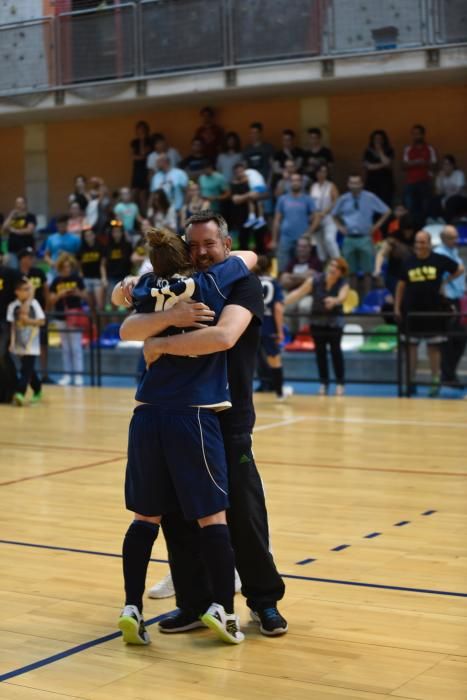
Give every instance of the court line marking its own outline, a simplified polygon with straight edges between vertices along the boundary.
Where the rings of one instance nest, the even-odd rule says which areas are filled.
[[[385,589],[390,590],[403,591],[436,595],[440,595],[460,597],[467,597],[467,593],[442,591],[431,589],[422,589],[382,584],[377,584],[353,581],[340,580],[280,573],[283,578],[287,578],[313,581],[337,584],[342,585],[346,585]],[[0,544],[7,544],[48,549],[58,549],[62,551],[69,551],[73,553],[80,553],[121,558],[122,554],[99,552],[61,547],[23,542],[18,542],[6,540],[0,540]],[[164,560],[154,560],[156,561],[165,563]]]
[[[0,682],[2,682],[56,662],[96,646],[113,640],[121,636],[122,632],[118,631],[81,644],[53,655],[24,666],[5,673],[0,676]],[[175,610],[159,615],[146,621],[144,625],[149,626],[176,612]]]
[[[114,558],[122,558],[121,554],[112,553],[92,550],[87,550],[78,548],[74,548],[58,546],[40,544],[6,540],[4,539],[0,539],[0,544],[7,544],[16,546],[20,546],[61,551],[86,554]],[[168,564],[168,560],[164,559],[152,558],[149,561]]]
[[[281,421],[274,422],[269,424],[261,425],[254,428],[253,433],[255,433],[263,430],[267,430],[276,427],[286,426],[289,425],[306,420],[307,418],[304,416],[297,416],[299,417],[285,419]]]
[[[113,458],[83,465],[76,466],[48,472],[27,476],[12,480],[0,482],[0,486],[5,486],[46,477],[75,471],[107,464],[117,461],[123,457],[113,457]]]
[[[347,416],[348,417],[326,416],[315,414],[310,414],[307,416],[297,416],[303,420],[312,420],[324,422],[333,422],[355,424],[366,424],[387,425],[429,427],[434,427],[451,428],[455,429],[460,428],[465,429],[466,423],[449,423],[433,421],[404,420],[394,419],[363,418]],[[261,412],[258,412],[258,417],[261,418]]]
[[[261,459],[259,461],[261,465],[265,464],[274,465],[304,468],[325,469],[353,470],[379,473],[396,473],[412,475],[416,474],[425,475],[431,475],[441,477],[451,476],[454,477],[467,477],[467,472],[445,472],[430,470],[417,470],[401,469],[385,467],[380,468],[357,466],[350,466],[330,464],[321,464],[311,463],[307,464],[294,462],[292,465],[290,462],[284,462],[273,460]]]
[[[23,448],[63,451],[76,451],[109,454],[122,454],[112,449],[97,448],[65,445],[38,444],[21,442],[21,443],[10,441],[0,441],[0,445],[5,446],[10,446],[18,448]]]

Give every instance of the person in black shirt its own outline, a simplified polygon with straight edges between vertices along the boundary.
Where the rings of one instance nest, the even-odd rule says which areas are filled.
[[[394,157],[394,151],[384,130],[376,130],[371,133],[368,146],[363,155],[363,165],[366,171],[365,189],[372,192],[385,202],[388,206],[392,207],[395,186],[392,168],[392,164]]]
[[[304,150],[295,145],[295,132],[289,128],[282,131],[282,149],[278,151],[274,154],[273,168],[274,172],[274,176],[272,184],[272,188],[274,191],[276,185],[283,176],[286,160],[292,160],[298,173],[301,170],[305,154]]]
[[[274,153],[274,147],[269,143],[263,141],[263,125],[259,122],[253,122],[250,126],[250,144],[246,146],[243,152],[243,157],[247,164],[248,168],[256,170],[261,173],[268,186],[271,178]]]
[[[192,144],[191,153],[179,163],[178,167],[183,170],[185,170],[189,178],[197,181],[199,177],[204,171],[209,161],[206,157],[204,150],[204,145],[202,140],[198,138],[194,138]]]
[[[262,483],[252,454],[251,435],[255,421],[255,414],[252,397],[253,377],[264,307],[261,284],[255,275],[251,275],[235,284],[216,325],[193,332],[167,338],[151,338],[156,333],[160,333],[171,320],[163,321],[165,312],[134,316],[134,322],[141,325],[134,338],[148,338],[145,349],[146,361],[150,363],[160,352],[178,355],[196,355],[228,350],[227,363],[232,407],[219,415],[229,470],[229,491],[230,507],[228,519],[238,572],[242,581],[242,591],[252,612],[252,618],[259,623],[261,632],[267,635],[284,634],[287,630],[287,623],[277,610],[277,603],[284,595],[285,587],[269,550],[269,533],[266,508]],[[187,630],[202,626],[197,616],[204,610],[209,599],[209,585],[201,562],[197,527],[192,526],[175,515],[163,518],[162,524],[169,551],[169,556],[179,612],[160,623],[160,630],[169,633]],[[231,237],[221,238],[207,235],[203,223],[212,212],[202,212],[192,218],[193,223],[187,233],[193,261],[197,270],[206,270],[212,265],[225,259],[231,244]],[[185,309],[188,316],[184,325],[188,327],[199,326],[193,319],[191,305]],[[129,289],[121,291],[128,296]]]
[[[4,230],[9,234],[8,241],[8,264],[13,267],[18,267],[17,253],[22,249],[26,247],[35,248],[34,234],[37,222],[34,214],[28,212],[27,207],[26,199],[22,197],[18,197],[15,201],[15,207],[10,213],[4,223]]]
[[[133,192],[133,196],[141,211],[145,212],[147,200],[148,182],[148,172],[146,164],[147,158],[152,149],[152,141],[150,135],[150,129],[148,123],[144,121],[140,121],[136,124],[135,131],[135,138],[130,142],[130,146],[133,164],[132,170],[131,185]]]
[[[85,286],[91,306],[92,310],[102,311],[104,307],[105,296],[105,292],[107,285],[107,279],[105,250],[97,241],[97,237],[95,232],[89,228],[82,232],[81,241],[81,247],[77,257],[80,263],[81,270]]]
[[[110,303],[110,296],[114,286],[121,280],[131,273],[131,266],[132,268],[131,258],[133,250],[132,246],[125,236],[122,222],[113,219],[110,223],[109,242],[105,251],[107,279],[108,281],[106,303]]]
[[[308,144],[305,150],[304,155],[303,173],[308,176],[311,180],[315,180],[315,173],[319,166],[323,164],[328,165],[329,171],[331,174],[331,168],[334,162],[333,152],[322,144],[322,133],[320,129],[316,127],[314,127],[307,130],[308,140]]]
[[[432,379],[430,396],[436,397],[440,390],[440,365],[441,359],[440,344],[445,341],[444,335],[446,328],[447,317],[435,313],[449,311],[447,299],[442,295],[442,288],[444,284],[464,274],[464,268],[453,260],[432,251],[430,233],[420,230],[415,237],[414,253],[405,263],[396,291],[394,312],[397,320],[402,323],[404,341],[409,344],[409,354],[411,386],[408,391],[413,391],[417,365],[417,347],[422,339],[426,339]],[[410,312],[431,312],[434,316],[409,317]]]

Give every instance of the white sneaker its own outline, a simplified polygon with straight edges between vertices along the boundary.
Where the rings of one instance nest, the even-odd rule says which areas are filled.
[[[132,605],[127,605],[123,609],[118,622],[118,626],[122,633],[124,642],[128,644],[141,645],[148,645],[151,640],[146,630],[143,617],[136,606]]]
[[[148,592],[148,597],[157,599],[167,598],[175,595],[175,592],[172,579],[170,571],[166,576],[152,587]]]
[[[242,583],[239,575],[237,570],[235,568],[235,593],[239,593],[241,590]]]
[[[294,390],[292,386],[288,385],[284,385],[282,389],[282,395],[277,397],[277,400],[281,402],[286,400],[288,398],[294,394]]]
[[[82,387],[84,383],[83,376],[81,375],[75,375],[74,380],[75,387],[76,386]]]
[[[213,603],[206,612],[200,618],[203,623],[217,634],[220,639],[226,643],[237,644],[241,643],[244,639],[244,635],[240,630],[239,617],[234,614],[226,614],[224,607],[218,603]]]
[[[252,228],[255,230],[259,229],[265,226],[266,226],[266,221],[263,216],[261,216],[256,219],[256,221],[252,224]]]
[[[257,217],[252,213],[250,213],[246,221],[244,222],[243,227],[246,228],[251,228],[255,223],[257,219]]]
[[[71,376],[69,375],[63,375],[60,380],[58,380],[57,384],[60,386],[69,386],[71,383]]]

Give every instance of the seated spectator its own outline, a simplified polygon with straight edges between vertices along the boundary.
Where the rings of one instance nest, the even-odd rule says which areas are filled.
[[[81,236],[82,231],[89,226],[89,222],[87,222],[83,211],[80,207],[78,202],[76,200],[70,204],[68,220],[67,225],[67,232]]]
[[[272,167],[275,150],[273,146],[267,142],[263,142],[263,125],[259,122],[254,122],[250,124],[250,143],[245,148],[243,152],[243,159],[247,165],[247,169],[252,169],[258,171],[262,176],[266,184],[269,185],[272,172]]]
[[[92,229],[89,228],[82,233],[80,250],[77,256],[80,266],[91,310],[104,311],[105,293],[107,285],[107,279],[105,249],[98,243],[96,235]]]
[[[35,232],[37,221],[35,215],[28,211],[26,198],[22,197],[17,197],[15,201],[15,206],[4,221],[3,230],[8,236],[7,249],[8,253],[7,262],[10,267],[18,268],[18,262],[17,253],[25,247],[30,247],[35,249]]]
[[[273,169],[276,176],[276,183],[284,176],[283,172],[286,166],[286,161],[292,161],[295,166],[295,171],[298,172],[302,168],[304,156],[304,151],[295,144],[295,132],[289,128],[282,131],[282,148],[274,154]]]
[[[192,142],[190,154],[180,162],[179,167],[186,172],[188,178],[197,181],[208,165],[209,161],[205,154],[203,141],[196,137]]]
[[[152,149],[152,143],[150,135],[150,129],[148,123],[144,121],[138,121],[135,127],[135,137],[130,143],[132,162],[131,187],[136,201],[145,211],[146,199],[146,195],[148,188],[148,180],[147,159]]]
[[[272,232],[272,248],[277,250],[277,255],[279,272],[284,272],[294,255],[297,240],[306,234],[313,234],[319,221],[315,215],[316,209],[313,200],[307,195],[302,193],[302,176],[297,173],[291,176],[291,189],[290,194],[284,194],[277,200]]]
[[[210,107],[205,107],[199,112],[203,123],[195,132],[194,138],[202,141],[204,148],[204,154],[209,161],[214,165],[222,146],[224,139],[224,129],[215,123],[215,115],[214,110]]]
[[[83,327],[86,320],[82,314],[84,303],[89,302],[83,279],[79,274],[75,258],[67,253],[61,253],[56,262],[56,270],[57,274],[50,285],[50,302],[53,309],[58,315],[57,327],[59,327],[61,343],[63,367],[64,373],[58,384],[62,386],[67,386],[71,384],[73,378],[76,386],[83,386],[83,378],[84,361],[82,345]]]
[[[314,272],[322,272],[322,264],[311,244],[309,237],[305,236],[298,239],[295,250],[295,256],[290,262],[285,271],[280,275],[280,283],[284,290],[291,291],[299,287],[304,281],[313,276]],[[308,325],[311,308],[313,299],[311,295],[306,295],[297,302],[289,304],[286,308],[285,313],[285,318],[288,329],[293,337],[305,326]]]
[[[115,220],[110,221],[109,241],[105,250],[106,268],[108,283],[106,291],[106,303],[109,303],[112,290],[117,283],[122,280],[131,273],[131,263],[132,247],[130,242],[126,239],[123,228],[122,222]]]
[[[461,193],[466,183],[464,172],[458,168],[454,156],[448,154],[443,157],[439,174],[436,176],[435,185],[436,194],[441,207],[441,214],[446,208],[447,203],[450,197],[457,195]]]
[[[166,194],[171,206],[174,206],[177,216],[184,203],[186,189],[188,185],[188,178],[186,174],[182,169],[171,166],[169,157],[166,155],[161,155],[157,160],[156,167],[156,171],[152,179],[151,184],[150,191],[154,192],[159,189],[163,189]]]
[[[137,230],[137,224],[141,224],[143,221],[138,206],[132,199],[132,195],[131,190],[127,187],[121,187],[119,194],[119,200],[114,209],[114,214],[118,220],[122,221],[125,233],[130,237],[134,236]]]
[[[216,161],[216,168],[224,177],[226,182],[229,183],[233,180],[233,169],[236,164],[242,161],[241,144],[240,139],[237,133],[231,131],[226,134],[222,151],[219,154]]]
[[[426,143],[425,137],[426,131],[424,126],[417,124],[412,127],[412,144],[405,147],[403,153],[403,165],[406,175],[406,182],[404,190],[404,202],[418,229],[425,224],[429,209],[432,192],[432,172],[437,164],[437,157],[435,149],[430,145]]]
[[[368,146],[363,155],[363,166],[366,172],[365,181],[365,189],[373,193],[389,206],[391,206],[393,201],[395,187],[392,166],[394,158],[394,151],[384,130],[376,130],[371,133]]]
[[[412,254],[412,245],[415,232],[413,226],[406,228],[403,221],[399,230],[385,239],[378,247],[375,259],[374,270],[373,275],[377,281],[381,280],[385,288],[389,290],[394,300],[396,286],[398,281],[401,277],[405,263]]]
[[[157,227],[158,226],[167,227],[174,231],[177,231],[177,217],[175,207],[170,202],[164,189],[160,188],[151,194],[151,195],[147,212],[147,220],[151,226]]]
[[[350,272],[350,285],[357,290],[357,277],[359,273],[363,274],[363,294],[366,295],[371,290],[371,277],[374,267],[374,247],[372,239],[373,232],[380,228],[389,217],[391,213],[391,209],[375,195],[363,189],[363,181],[361,176],[357,174],[351,174],[348,179],[348,187],[349,191],[338,198],[331,213],[338,228],[344,236],[343,254],[348,263]],[[377,214],[381,215],[374,224],[374,218]]]
[[[172,168],[177,168],[181,160],[181,157],[178,151],[174,148],[170,147],[164,135],[156,132],[151,138],[153,149],[147,157],[146,166],[148,173],[148,181],[151,183],[152,178],[157,170],[157,161],[160,155],[165,155],[168,157]]]
[[[401,227],[401,220],[406,218],[410,218],[409,213],[407,209],[404,204],[399,202],[395,205],[393,213],[387,225],[387,235],[389,236],[394,235],[398,233]]]
[[[315,345],[316,358],[321,385],[319,391],[319,395],[327,395],[329,388],[329,375],[327,355],[328,345],[330,350],[336,382],[336,395],[340,396],[344,394],[345,367],[341,343],[345,321],[343,307],[350,288],[347,281],[348,265],[342,257],[332,260],[328,263],[325,273],[319,273],[313,277],[309,277],[300,287],[286,296],[285,301],[286,306],[296,302],[308,295],[313,294],[313,301],[310,319],[310,329]]]
[[[200,188],[199,184],[193,181],[190,181],[187,191],[186,200],[180,212],[180,228],[184,230],[186,222],[192,215],[206,209],[210,209],[209,202],[205,199],[203,199],[200,193]]]
[[[336,186],[329,178],[329,167],[325,164],[321,164],[315,172],[316,181],[311,185],[310,194],[315,204],[318,222],[318,227],[314,233],[318,253],[320,260],[324,262],[330,258],[335,258],[339,257],[340,253],[337,243],[337,228],[335,223],[331,214],[333,208],[339,196],[339,192]]]
[[[303,171],[313,182],[316,171],[320,165],[325,164],[329,166],[330,172],[334,161],[333,154],[331,150],[322,144],[322,134],[321,129],[314,127],[307,130],[307,144],[304,153],[304,160]]]
[[[109,219],[111,218],[109,210],[111,202],[108,190],[102,178],[93,176],[90,180],[90,190],[89,192],[90,198],[85,212],[87,221],[97,234],[102,234],[107,229]]]
[[[79,206],[82,212],[85,212],[89,201],[90,197],[89,193],[87,189],[87,183],[85,175],[76,175],[74,183],[74,190],[69,196],[68,200],[70,205],[76,202]]]
[[[409,343],[409,367],[410,379],[409,394],[416,392],[415,383],[417,366],[418,344],[426,339],[432,384],[429,394],[432,398],[438,396],[440,389],[440,372],[441,356],[440,345],[445,342],[446,320],[444,313],[446,309],[446,302],[442,295],[442,288],[464,274],[464,266],[455,260],[432,251],[431,236],[427,231],[418,231],[415,238],[414,254],[409,257],[404,266],[402,274],[396,288],[394,312],[397,320],[401,323],[402,337],[405,344]],[[431,312],[433,316],[409,316],[415,312]]]
[[[66,213],[57,217],[56,223],[58,232],[49,235],[46,241],[44,259],[48,266],[55,267],[58,259],[63,253],[67,253],[72,256],[76,256],[81,246],[81,240],[80,236],[68,232],[68,225],[69,217]]]
[[[213,166],[209,161],[204,171],[200,176],[198,181],[200,186],[201,197],[210,203],[209,209],[221,214],[223,204],[230,196],[228,185],[223,175],[215,170]]]

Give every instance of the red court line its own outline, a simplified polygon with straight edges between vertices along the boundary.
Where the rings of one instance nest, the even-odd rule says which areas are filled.
[[[68,451],[73,450],[77,451],[119,455],[121,453],[111,449],[96,448],[65,445],[60,445],[38,444],[21,442],[21,443],[16,442],[0,441],[0,445],[5,446],[11,446],[19,448],[25,447],[26,448],[49,450]]]
[[[376,472],[384,472],[406,474],[432,475],[442,477],[448,476],[457,477],[467,477],[467,472],[441,472],[425,470],[415,470],[391,468],[377,468],[335,465],[326,464],[307,464],[292,462],[294,463],[275,461],[263,460],[259,457],[258,461],[259,465],[266,464],[297,467],[307,467],[325,469],[333,469],[352,470]]]
[[[114,457],[114,458],[92,463],[83,465],[76,466],[30,476],[23,477],[18,479],[2,482],[0,482],[0,486],[5,486],[14,484],[25,481],[33,480],[46,477],[55,475],[98,466],[106,464],[117,461],[120,457]]]

